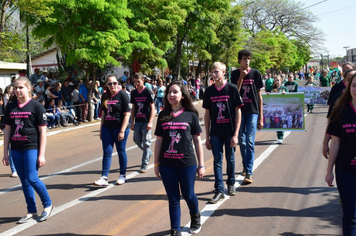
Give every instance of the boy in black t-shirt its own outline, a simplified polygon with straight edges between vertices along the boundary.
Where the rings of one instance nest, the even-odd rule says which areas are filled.
[[[144,75],[140,73],[135,73],[134,77],[136,89],[131,92],[131,101],[132,105],[131,120],[131,129],[134,130],[134,141],[137,145],[143,152],[140,172],[143,173],[147,172],[148,164],[153,153],[150,148],[151,144],[152,130],[152,124],[155,112],[154,103],[154,96],[151,90],[144,86]]]
[[[225,156],[227,163],[227,173],[228,177],[226,182],[228,189],[228,193],[231,197],[236,194],[235,189],[235,150],[238,138],[237,139],[241,116],[240,108],[243,104],[238,90],[236,86],[226,81],[224,77],[226,66],[220,62],[215,62],[212,66],[212,70],[213,78],[215,83],[205,90],[203,102],[203,108],[205,108],[204,122],[207,137],[205,145],[208,150],[212,150],[214,157],[214,167],[215,185],[214,185],[216,192],[213,198],[208,201],[211,203],[215,203],[224,198],[224,189],[222,169],[223,154],[223,147],[225,144]]]
[[[263,128],[263,110],[261,90],[263,87],[262,79],[259,71],[249,66],[252,54],[247,50],[241,50],[238,54],[238,60],[240,64],[240,68],[232,72],[231,78],[231,82],[237,85],[243,100],[244,105],[241,110],[242,114],[241,119],[241,126],[239,132],[239,142],[243,165],[243,170],[242,174],[245,175],[244,183],[248,184],[253,182],[252,177],[255,149],[255,140],[256,128],[261,129]]]

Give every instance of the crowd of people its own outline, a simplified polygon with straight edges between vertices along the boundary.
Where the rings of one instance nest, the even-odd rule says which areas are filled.
[[[208,202],[214,204],[225,198],[223,174],[223,152],[227,163],[227,194],[233,197],[236,193],[235,184],[235,152],[238,144],[242,159],[244,184],[253,184],[253,170],[255,150],[255,137],[257,129],[262,129],[264,125],[278,127],[292,127],[297,124],[300,117],[296,114],[268,122],[263,111],[262,92],[264,88],[269,93],[299,92],[293,74],[287,74],[285,82],[280,74],[275,76],[271,84],[268,78],[264,81],[258,70],[250,67],[251,53],[242,49],[237,55],[241,67],[231,73],[231,83],[226,78],[226,65],[216,61],[211,67],[211,85],[204,90],[200,77],[183,79],[153,79],[141,73],[130,74],[126,72],[119,80],[115,75],[107,75],[105,81],[96,81],[93,87],[90,80],[81,82],[75,80],[75,73],[70,75],[63,84],[43,71],[40,79],[36,68],[34,76],[17,78],[6,88],[1,100],[4,107],[4,165],[13,165],[21,181],[27,205],[27,214],[17,222],[24,223],[38,217],[34,195],[35,190],[40,197],[44,209],[38,221],[46,221],[51,215],[54,208],[45,186],[38,177],[38,168],[45,165],[46,127],[52,128],[59,124],[65,127],[68,121],[77,125],[88,120],[88,100],[92,100],[95,111],[92,118],[100,120],[100,136],[103,152],[101,177],[92,183],[99,187],[107,187],[114,145],[118,152],[120,172],[116,185],[125,184],[127,163],[126,145],[130,130],[133,130],[134,141],[142,151],[140,173],[147,172],[149,163],[153,155],[155,175],[162,180],[168,197],[171,226],[170,235],[181,235],[180,194],[188,205],[191,220],[190,233],[198,233],[201,229],[201,216],[195,191],[195,177],[203,178],[205,173],[203,150],[200,135],[202,131],[199,121],[199,114],[192,101],[203,98],[205,132],[207,137],[205,147],[213,153],[214,181],[215,194]],[[354,148],[356,120],[356,71],[349,63],[343,65],[345,79],[334,86],[331,92],[333,95],[328,127],[325,134],[323,153],[329,160],[325,179],[329,186],[333,186],[333,168],[335,164],[336,178],[344,212],[343,223],[344,235],[355,235],[356,165]],[[307,75],[308,81],[305,86],[316,86],[313,82],[313,75]],[[156,138],[153,152],[151,148],[152,142],[152,129]],[[283,140],[283,131],[277,131],[277,140]],[[157,116],[157,126],[153,128],[153,120]],[[88,89],[94,88],[89,95],[92,99],[88,99]],[[284,116],[276,111],[272,116]]]

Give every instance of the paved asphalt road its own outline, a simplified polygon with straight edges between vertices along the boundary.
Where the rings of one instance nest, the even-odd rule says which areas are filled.
[[[155,177],[151,164],[148,173],[138,174],[142,152],[134,145],[131,131],[127,146],[128,162],[127,183],[121,186],[111,185],[106,188],[96,188],[91,183],[100,177],[102,151],[99,136],[99,126],[97,122],[86,126],[78,126],[78,129],[65,128],[62,133],[53,133],[48,138],[46,153],[47,165],[39,170],[40,175],[47,187],[53,202],[56,207],[54,214],[47,222],[39,223],[34,220],[22,225],[15,224],[27,211],[19,180],[8,177],[10,172],[9,168],[2,166],[0,170],[0,235],[149,235],[153,236],[166,235],[170,227],[168,212],[168,204],[162,182]],[[199,235],[242,235],[246,236],[271,235],[296,236],[303,235],[341,235],[341,211],[336,187],[328,188],[324,180],[327,162],[321,154],[322,142],[326,121],[326,107],[316,107],[313,114],[308,114],[306,118],[306,132],[290,132],[282,145],[275,144],[276,132],[258,132],[256,136],[256,156],[254,176],[254,183],[250,185],[240,185],[242,178],[240,171],[242,170],[241,157],[237,148],[236,162],[237,196],[227,198],[218,204],[207,204],[208,199],[213,196],[213,162],[212,153],[204,148],[206,175],[202,180],[196,181],[196,192],[203,217],[203,226]],[[119,175],[117,155],[114,155],[108,181],[114,184]],[[189,222],[189,214],[184,200],[181,201],[182,215],[181,224],[186,227]],[[203,118],[203,110],[200,102],[196,106]],[[38,212],[42,212],[40,201],[37,196]],[[205,140],[204,132],[201,140]],[[183,231],[187,232],[187,227]]]

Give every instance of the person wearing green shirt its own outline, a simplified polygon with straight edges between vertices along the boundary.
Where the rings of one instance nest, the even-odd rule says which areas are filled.
[[[293,82],[294,77],[292,73],[291,72],[288,76],[288,81],[284,83],[284,85],[288,90],[290,92],[298,92],[298,83],[294,81]]]
[[[267,95],[269,95],[269,93],[280,93],[284,94],[289,92],[287,88],[282,84],[282,80],[283,81],[280,75],[276,75],[278,76],[275,76],[274,81],[272,88],[272,90],[268,91],[267,90]],[[284,136],[284,131],[277,131],[277,143],[282,145]],[[275,122],[278,120],[280,120],[280,116],[279,118],[275,118]]]
[[[274,80],[271,74],[272,73],[269,73],[269,77],[270,78],[266,79],[265,84],[265,91],[271,91]]]
[[[320,76],[320,86],[323,87],[330,87],[331,79],[327,72],[327,70],[323,70],[322,74]]]
[[[316,83],[313,82],[313,76],[311,75],[308,76],[308,82],[304,85],[306,86],[317,87]],[[311,99],[309,104],[307,104],[307,112],[308,112],[312,113],[314,108],[314,105],[312,99]]]

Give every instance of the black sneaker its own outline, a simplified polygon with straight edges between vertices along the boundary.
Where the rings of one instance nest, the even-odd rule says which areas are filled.
[[[235,185],[229,185],[227,186],[228,188],[228,195],[231,196],[235,196],[236,194]]]
[[[246,174],[246,175],[243,182],[245,184],[251,184],[253,182],[253,178],[251,174]]]
[[[178,230],[170,230],[170,236],[181,236],[181,232]]]
[[[201,217],[200,213],[198,213],[194,215],[191,215],[191,219],[190,232],[192,234],[196,234],[200,232],[201,228],[201,224],[200,221],[201,223],[200,217]]]
[[[224,193],[222,193],[218,192],[220,193],[215,193],[214,197],[208,201],[210,202],[208,203],[212,203],[215,204],[220,200],[225,198],[225,197]]]

